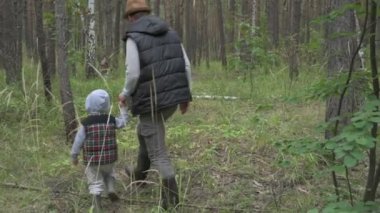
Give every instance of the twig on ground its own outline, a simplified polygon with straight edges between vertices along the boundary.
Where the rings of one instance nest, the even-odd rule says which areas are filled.
[[[33,187],[22,185],[15,183],[1,183],[1,186],[9,188],[13,188],[26,190],[35,191],[44,191],[44,189],[42,188]]]
[[[203,209],[219,212],[221,211],[232,212],[245,212],[248,210],[244,209],[231,208],[223,207],[201,206],[200,206],[192,204],[180,204],[180,207],[190,208]],[[26,190],[35,191],[44,191],[49,189],[28,186],[22,185],[15,183],[1,183],[1,186],[11,188]],[[157,202],[153,201],[141,200],[133,199],[121,198],[119,199],[123,201],[133,205],[144,204],[157,205]],[[54,191],[54,193],[70,194],[73,195],[80,197],[86,197],[89,195],[85,194],[81,194],[69,191]]]
[[[233,96],[222,96],[206,95],[194,95],[193,98],[197,99],[201,99],[216,100],[237,100],[240,98]]]

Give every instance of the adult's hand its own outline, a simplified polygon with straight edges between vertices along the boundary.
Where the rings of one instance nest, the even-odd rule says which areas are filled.
[[[187,111],[189,106],[189,102],[185,102],[187,103],[182,103],[180,104],[180,108],[181,114],[185,114]]]

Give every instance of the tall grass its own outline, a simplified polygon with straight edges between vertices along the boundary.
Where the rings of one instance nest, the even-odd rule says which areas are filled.
[[[249,212],[256,210],[290,212],[306,210],[322,202],[320,196],[311,192],[319,187],[313,184],[324,182],[309,177],[319,170],[315,156],[292,156],[276,148],[272,143],[293,138],[312,137],[319,138],[319,133],[313,128],[322,120],[323,106],[318,102],[308,102],[304,99],[305,89],[323,76],[320,66],[311,66],[303,69],[298,80],[294,82],[289,82],[286,66],[280,66],[265,71],[255,70],[252,81],[254,90],[250,92],[250,81],[235,73],[225,70],[217,63],[211,63],[211,68],[206,68],[203,64],[193,70],[193,95],[237,96],[239,100],[223,100],[195,99],[191,104],[190,112],[183,116],[176,114],[168,124],[167,143],[177,170],[177,179],[180,185],[181,201],[185,206],[182,211],[195,212],[210,212],[212,208],[227,212],[234,209]],[[12,212],[34,211],[38,212],[59,211],[81,212],[89,210],[90,203],[82,168],[70,166],[70,145],[66,145],[57,82],[53,82],[54,100],[49,104],[44,100],[38,65],[31,61],[24,62],[23,87],[16,86],[12,87],[3,85],[4,79],[0,77],[2,88],[0,92],[0,113],[1,117],[0,130],[2,148],[0,152],[0,183],[12,183],[17,188],[0,187],[0,205]],[[137,119],[133,118],[127,128],[118,133],[120,153],[120,159],[117,165],[118,175],[118,191],[126,200],[118,205],[122,212],[156,212],[159,198],[159,182],[156,174],[149,175],[149,181],[157,183],[136,192],[123,172],[124,166],[135,164],[138,145],[134,130]],[[79,118],[85,115],[84,104],[86,95],[94,89],[103,88],[109,91],[114,105],[124,83],[124,72],[122,68],[113,71],[105,79],[107,84],[101,79],[86,80],[82,66],[78,65],[78,73],[71,80],[75,106]],[[150,201],[145,204],[136,205],[131,199]],[[34,191],[32,187],[38,187],[41,191]],[[20,184],[31,188],[19,188]]]

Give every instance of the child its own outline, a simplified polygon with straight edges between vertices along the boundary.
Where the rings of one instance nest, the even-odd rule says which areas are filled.
[[[110,99],[109,95],[106,91],[99,89],[93,91],[87,96],[85,105],[88,116],[82,121],[82,125],[77,132],[71,152],[72,161],[74,165],[78,165],[78,156],[81,149],[83,148],[83,161],[86,166],[85,174],[86,174],[88,181],[90,194],[94,195],[95,201],[95,209],[101,209],[100,196],[105,189],[112,202],[119,200],[119,197],[115,194],[114,183],[115,179],[114,174],[114,164],[117,159],[117,146],[115,130],[123,127],[126,125],[128,117],[126,106],[120,104],[120,117],[116,118],[109,114],[110,106]]]

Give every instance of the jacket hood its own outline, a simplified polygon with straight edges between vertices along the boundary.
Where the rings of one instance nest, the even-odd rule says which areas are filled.
[[[169,31],[169,25],[163,20],[156,16],[151,15],[147,15],[140,18],[134,22],[133,22],[129,24],[127,30],[128,28],[127,33],[131,33],[135,32],[140,33],[144,33],[154,35],[160,35],[164,34]]]
[[[108,113],[110,108],[110,99],[109,95],[106,91],[101,89],[98,89],[93,91],[87,96],[85,106],[87,112],[91,114],[98,113]]]

